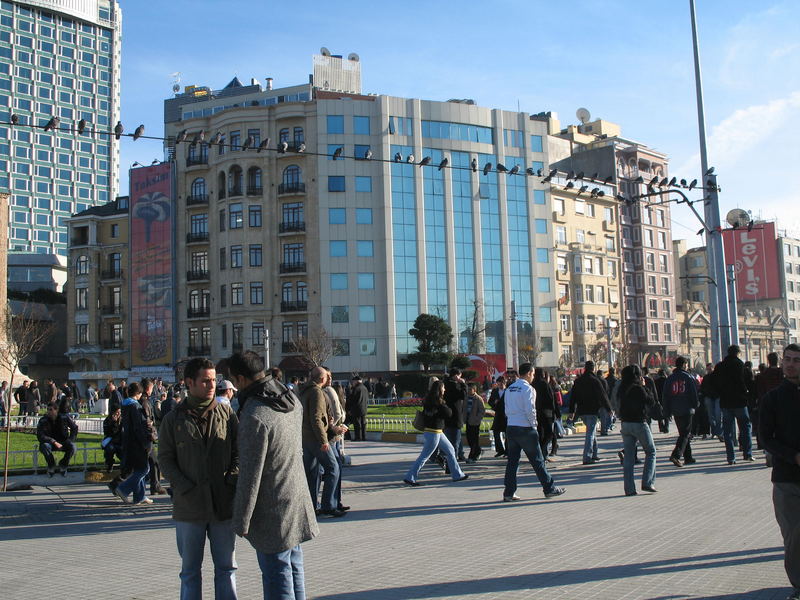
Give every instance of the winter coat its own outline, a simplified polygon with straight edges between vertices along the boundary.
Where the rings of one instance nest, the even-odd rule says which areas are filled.
[[[445,427],[459,429],[464,425],[466,418],[466,403],[468,395],[468,391],[466,383],[447,376],[444,381],[445,388],[444,399],[452,414],[445,422]]]
[[[662,392],[662,399],[663,411],[665,415],[680,416],[685,416],[694,414],[695,410],[699,405],[699,398],[696,380],[695,381],[694,377],[684,370],[676,369],[666,380]]]
[[[570,413],[580,415],[595,415],[599,414],[599,409],[603,407],[610,411],[612,411],[603,382],[592,372],[585,372],[576,379],[570,393]]]
[[[466,421],[468,426],[480,426],[486,411],[483,399],[480,395],[474,394],[469,397],[468,401],[469,407]]]
[[[51,420],[48,416],[44,416],[39,420],[37,428],[37,438],[40,443],[50,443],[57,442],[62,444],[68,440],[74,442],[78,433],[78,426],[68,415],[58,414],[55,420]]]
[[[148,456],[152,448],[153,433],[148,424],[146,416],[142,407],[136,399],[126,398],[122,404],[122,427],[123,469],[142,470],[148,465]]]
[[[746,385],[744,364],[737,356],[728,356],[717,364],[714,370],[714,378],[715,384],[719,392],[720,404],[720,408],[741,408],[747,406],[748,394],[747,383]]]

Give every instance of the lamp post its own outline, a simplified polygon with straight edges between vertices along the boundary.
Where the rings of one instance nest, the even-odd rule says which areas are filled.
[[[613,364],[613,346],[612,341],[613,333],[613,329],[618,326],[618,322],[612,319],[608,319],[606,323],[607,345],[607,359],[609,371]]]

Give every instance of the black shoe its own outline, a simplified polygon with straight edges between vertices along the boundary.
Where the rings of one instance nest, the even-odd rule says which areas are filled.
[[[649,487],[642,486],[642,490],[645,491],[652,493],[656,493],[658,490],[655,488],[651,486]]]
[[[634,491],[632,492],[626,492],[625,495],[628,496],[633,496],[638,495],[638,492]]]
[[[405,484],[414,487],[418,487],[422,485],[424,485],[423,484],[417,481],[412,481],[404,478],[403,483]]]
[[[624,464],[624,451],[618,451],[617,455],[621,464]]]
[[[329,510],[320,510],[318,514],[318,518],[324,519],[339,518],[344,517],[347,513],[343,511],[336,509]]]
[[[495,458],[503,457],[507,455],[506,452],[498,452],[495,454]]]
[[[346,512],[350,510],[351,508],[352,507],[340,504],[339,504],[337,508],[337,510],[344,512]]]
[[[111,481],[106,484],[113,495],[116,495],[116,490],[118,485],[118,481]]]
[[[464,474],[463,476],[452,481],[457,482],[463,481],[469,478],[469,476],[468,474]]]
[[[62,477],[66,477],[67,473],[67,467],[65,466],[61,467],[60,468],[60,472],[62,476]]]
[[[686,465],[694,464],[698,461],[695,459],[691,458],[687,458],[683,460],[685,466]]]

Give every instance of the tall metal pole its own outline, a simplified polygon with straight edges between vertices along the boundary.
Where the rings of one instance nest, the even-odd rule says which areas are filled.
[[[512,345],[512,368],[516,371],[518,368],[518,358],[517,335],[516,310],[515,300],[511,300],[511,307]]]
[[[735,264],[727,265],[728,296],[729,300],[728,306],[730,315],[732,315],[730,322],[731,326],[730,331],[730,344],[739,344],[738,315],[738,311],[736,293],[736,277]]]
[[[264,366],[267,371],[270,367],[270,348],[269,329],[265,328],[264,339],[265,353]]]
[[[707,177],[708,164],[702,86],[695,6],[694,0],[689,0],[691,17],[693,42],[700,147],[703,188],[711,187],[705,207],[705,221],[710,232],[706,236],[707,263],[714,281],[721,283],[725,281],[726,276],[723,243],[720,231],[720,209],[715,176]],[[730,345],[730,319],[726,285],[714,285],[709,283],[708,290],[711,327],[711,349],[713,362],[718,362],[722,359],[723,349]]]

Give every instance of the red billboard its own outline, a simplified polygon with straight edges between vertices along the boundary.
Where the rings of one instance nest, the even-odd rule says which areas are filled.
[[[172,195],[172,168],[169,162],[130,170],[130,270],[132,366],[172,365],[173,357],[174,282],[173,277],[173,228],[174,206]]]
[[[750,231],[744,229],[724,230],[723,234],[725,258],[726,265],[735,265],[737,301],[765,300],[782,297],[780,281],[780,267],[777,254],[777,241],[774,222],[756,223]]]

